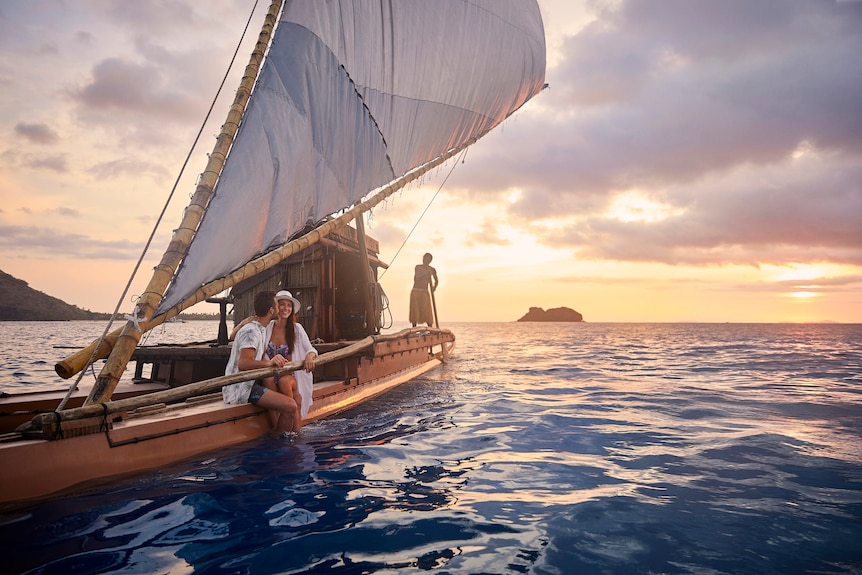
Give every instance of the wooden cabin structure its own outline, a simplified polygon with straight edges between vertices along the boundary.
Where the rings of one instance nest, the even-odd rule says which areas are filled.
[[[207,301],[220,304],[221,316],[218,338],[214,341],[175,345],[140,346],[131,356],[136,362],[134,381],[144,383],[160,383],[174,387],[223,375],[230,353],[227,323],[227,307],[232,304],[234,324],[252,315],[254,296],[261,291],[289,290],[303,304],[296,316],[320,353],[342,347],[348,342],[379,333],[383,325],[381,317],[386,308],[385,296],[379,287],[369,288],[375,293],[369,298],[361,262],[368,261],[370,284],[376,286],[379,269],[388,267],[378,259],[379,245],[373,238],[365,237],[367,261],[356,228],[343,226],[325,238],[268,270],[237,284],[228,298],[212,298]],[[332,377],[321,365],[320,373],[315,372],[315,380]]]
[[[253,300],[256,293],[265,290],[289,290],[302,304],[302,309],[297,310],[297,318],[312,340],[328,342],[357,339],[379,332],[381,327],[367,320],[367,316],[376,317],[383,306],[378,300],[369,315],[367,311],[368,295],[363,287],[365,275],[362,268],[365,260],[356,228],[343,225],[312,246],[290,257],[280,264],[254,277],[239,283],[232,290],[235,323],[253,314]],[[372,283],[376,283],[379,269],[387,265],[378,259],[379,245],[375,239],[366,236],[365,240]]]

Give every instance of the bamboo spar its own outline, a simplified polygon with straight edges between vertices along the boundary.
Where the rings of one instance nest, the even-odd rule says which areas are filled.
[[[203,285],[185,300],[153,319],[150,328],[160,324],[184,310],[235,285],[244,279],[269,269],[280,263],[292,255],[318,242],[338,228],[346,225],[364,213],[369,211],[393,194],[472,145],[488,131],[486,131],[431,161],[390,182],[368,199],[359,203],[339,216],[326,222],[308,233],[251,261],[226,276]]]
[[[177,387],[119,400],[114,400],[97,405],[91,404],[76,408],[67,409],[54,413],[36,415],[32,421],[37,429],[58,420],[67,421],[89,417],[118,413],[148,405],[177,402],[192,397],[221,390],[224,386],[253,379],[275,376],[300,370],[304,368],[304,360],[291,362],[280,368],[270,367],[249,370],[230,375],[213,378]],[[347,357],[374,345],[375,339],[370,336],[351,345],[323,354],[316,359],[316,365],[322,365]],[[402,330],[403,335],[411,330]]]
[[[456,148],[392,181],[367,200],[358,204],[340,216],[329,221],[308,233],[292,241],[249,262],[223,278],[217,279],[202,286],[185,300],[161,314],[148,320],[140,322],[141,331],[147,331],[159,325],[190,307],[222,292],[243,280],[277,265],[291,255],[317,242],[339,227],[348,224],[354,219],[368,211],[411,182],[421,177],[430,170],[435,168],[475,143],[481,136],[481,134]],[[62,378],[68,378],[84,369],[98,342],[98,339],[88,346],[69,356],[55,365],[55,370]],[[105,357],[118,340],[123,328],[112,332],[107,336],[94,360]]]
[[[66,421],[121,412],[159,403],[173,403],[194,397],[221,390],[224,386],[248,380],[291,373],[304,368],[304,360],[286,363],[283,367],[269,367],[250,370],[191,383],[177,387],[118,400],[113,400],[97,405],[92,404],[76,408],[71,408],[47,414],[43,413],[34,416],[32,422],[36,428],[57,421]],[[316,358],[315,365],[323,365],[351,356],[369,348],[378,343],[393,341],[412,335],[423,335],[427,333],[427,328],[408,328],[394,334],[368,336],[349,345],[322,354]],[[442,347],[444,355],[447,350],[444,344]],[[447,330],[438,330],[441,332],[452,333]]]
[[[180,262],[186,253],[213,193],[214,187],[243,115],[276,23],[283,1],[273,0],[238,91],[190,204],[186,209],[182,220],[135,309],[135,316],[142,321],[149,320],[159,303]],[[85,404],[104,402],[110,398],[143,333],[134,322],[130,321],[121,330],[104,366]]]

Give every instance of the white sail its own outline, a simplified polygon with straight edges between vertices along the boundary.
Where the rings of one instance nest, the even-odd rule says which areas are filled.
[[[249,105],[211,201],[186,257],[156,313],[169,309],[206,282],[223,276],[274,245],[279,245],[300,229],[356,202],[372,190],[490,130],[542,89],[545,69],[544,30],[538,6],[534,0],[354,0],[350,1],[294,0],[286,5]]]

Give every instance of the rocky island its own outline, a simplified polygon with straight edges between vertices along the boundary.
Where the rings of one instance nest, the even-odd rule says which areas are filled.
[[[567,307],[551,308],[546,311],[539,307],[530,307],[527,314],[516,321],[521,322],[583,322],[583,316],[578,312]]]

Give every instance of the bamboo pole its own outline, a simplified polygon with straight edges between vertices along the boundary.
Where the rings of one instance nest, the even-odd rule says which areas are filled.
[[[172,403],[219,390],[224,386],[245,381],[270,377],[275,377],[302,369],[304,365],[304,360],[291,362],[280,368],[270,367],[244,371],[228,376],[222,376],[189,384],[175,388],[124,399],[95,404],[87,404],[83,406],[35,416],[32,423],[37,429],[58,421],[67,421],[122,412],[157,403]],[[370,336],[354,344],[321,355],[314,361],[317,366],[348,357],[374,345],[375,339]]]
[[[183,218],[135,309],[135,317],[143,321],[149,320],[157,307],[180,262],[186,253],[213,193],[214,187],[225,161],[226,156],[238,129],[276,23],[282,4],[282,0],[273,0],[236,96],[189,206],[185,210]],[[133,321],[129,321],[121,330],[89,396],[85,403],[100,403],[110,398],[138,343],[143,332]]]
[[[434,293],[434,289],[431,288],[430,283],[428,287],[430,291],[430,295],[435,323],[435,327],[439,329],[439,322],[437,312],[436,301]]]
[[[57,421],[65,421],[116,413],[158,403],[174,403],[188,398],[213,392],[233,383],[273,376],[278,376],[304,368],[304,359],[288,363],[280,368],[270,367],[244,371],[228,376],[222,376],[188,384],[178,387],[119,400],[83,406],[35,416],[29,428],[39,429],[43,425],[48,425]],[[370,336],[350,345],[322,354],[316,358],[315,365],[322,365],[346,358],[379,344],[429,332],[427,328],[406,328],[394,334]],[[436,330],[437,334],[452,335],[448,330]]]

